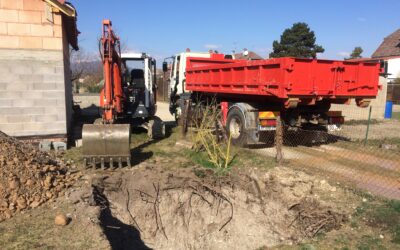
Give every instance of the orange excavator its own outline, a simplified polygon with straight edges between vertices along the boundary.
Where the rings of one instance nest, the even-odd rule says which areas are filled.
[[[100,107],[102,115],[94,124],[84,124],[82,132],[82,152],[85,165],[89,164],[96,168],[99,163],[103,169],[106,163],[112,168],[116,162],[120,168],[125,162],[129,167],[131,162],[130,144],[131,126],[142,126],[147,128],[150,138],[159,138],[164,136],[165,132],[165,127],[161,120],[155,116],[156,108],[156,64],[155,60],[145,53],[135,53],[121,54],[120,43],[119,37],[116,36],[112,28],[112,24],[110,20],[103,20],[102,37],[99,45],[99,49],[103,65],[104,81],[104,86],[100,94]]]

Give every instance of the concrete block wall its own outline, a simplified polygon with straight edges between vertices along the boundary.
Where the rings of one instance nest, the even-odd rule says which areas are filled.
[[[62,15],[53,9],[54,13],[46,13],[46,3],[41,0],[0,0],[0,130],[12,136],[66,136],[70,128],[72,105],[72,93],[70,84],[69,47],[62,24]]]
[[[58,51],[7,49],[0,49],[0,130],[12,136],[67,135],[67,123],[66,98],[64,72],[63,51]]]

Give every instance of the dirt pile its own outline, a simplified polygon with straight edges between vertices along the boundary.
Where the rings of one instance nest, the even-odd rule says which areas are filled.
[[[69,172],[63,162],[56,160],[48,154],[41,152],[31,145],[8,136],[0,131],[0,221],[12,217],[15,213],[40,206],[42,204],[63,195],[64,189],[72,185],[79,176],[78,174]]]
[[[94,199],[101,208],[100,223],[111,245],[117,249],[133,245],[138,249],[148,249],[147,247],[158,249],[255,249],[283,244],[293,244],[320,233],[339,228],[346,219],[345,213],[334,208],[332,204],[320,202],[316,195],[322,187],[316,180],[302,176],[290,176],[289,171],[278,169],[269,173],[255,171],[249,172],[242,170],[236,174],[222,178],[204,173],[202,179],[195,175],[193,169],[167,170],[142,163],[135,171],[115,174],[96,178],[92,184],[95,188]],[[121,228],[124,228],[124,233],[118,233]]]

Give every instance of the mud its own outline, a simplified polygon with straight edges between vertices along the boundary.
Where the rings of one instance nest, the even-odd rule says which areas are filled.
[[[167,170],[143,162],[136,169],[103,174],[92,179],[92,204],[100,207],[100,223],[113,249],[254,249],[285,244],[294,244],[318,234],[340,228],[347,218],[348,211],[340,208],[334,198],[320,199],[333,188],[328,184],[299,172],[284,168],[277,168],[268,172],[254,168],[251,170],[239,169],[228,176],[216,176],[203,169],[186,168],[179,171]],[[204,173],[194,175],[200,171]]]

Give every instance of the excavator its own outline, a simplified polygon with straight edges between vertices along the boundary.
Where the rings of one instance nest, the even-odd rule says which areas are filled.
[[[125,162],[130,168],[131,162],[130,142],[131,132],[131,128],[141,126],[147,128],[148,134],[152,139],[162,138],[165,134],[165,125],[159,118],[155,116],[156,110],[156,60],[145,53],[121,53],[120,40],[113,30],[111,20],[103,20],[102,27],[102,36],[99,42],[99,50],[103,66],[104,82],[104,86],[100,93],[100,102],[101,118],[96,120],[94,124],[84,124],[82,131],[82,150],[84,165],[95,167],[100,164],[103,169],[107,163],[112,168],[116,162],[120,168]]]

